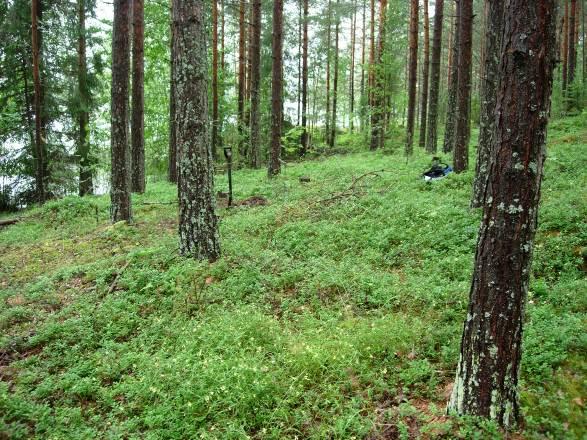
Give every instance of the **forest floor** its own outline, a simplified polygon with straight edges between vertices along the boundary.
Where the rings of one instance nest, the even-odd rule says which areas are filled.
[[[147,194],[133,197],[135,224],[108,224],[108,197],[68,198],[26,211],[22,222],[0,230],[0,438],[222,438],[291,439],[532,438],[579,439],[587,437],[585,410],[587,391],[587,340],[585,330],[587,311],[587,121],[579,116],[552,122],[524,337],[524,355],[521,381],[524,428],[507,436],[490,423],[470,418],[447,418],[444,411],[458,357],[462,323],[465,318],[480,211],[469,209],[472,171],[426,185],[419,177],[430,159],[419,150],[408,164],[398,144],[396,152],[358,153],[331,157],[288,166],[281,176],[269,182],[264,170],[235,172],[235,199],[263,196],[269,204],[220,209],[223,258],[211,265],[178,257],[176,223],[176,187],[163,182],[150,184]],[[227,178],[218,175],[216,190],[225,190]]]

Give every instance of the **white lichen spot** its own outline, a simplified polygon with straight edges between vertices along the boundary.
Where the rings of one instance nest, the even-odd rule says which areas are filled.
[[[510,214],[515,214],[523,212],[524,210],[522,206],[523,205],[514,206],[516,205],[509,205],[507,211]]]

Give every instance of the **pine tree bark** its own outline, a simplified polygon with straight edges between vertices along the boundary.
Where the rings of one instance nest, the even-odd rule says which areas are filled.
[[[448,408],[449,412],[487,417],[506,428],[514,427],[520,418],[518,383],[521,357],[522,327],[530,273],[533,242],[535,234],[545,151],[545,143],[552,85],[552,74],[556,59],[556,0],[511,0],[507,3],[497,93],[497,102],[494,147],[491,151],[488,194],[479,235],[467,317],[465,321],[455,382]]]
[[[282,95],[283,91],[282,82],[283,52],[283,0],[274,0],[273,5],[273,27],[272,50],[272,103],[271,126],[271,148],[268,171],[269,178],[280,174],[281,150],[281,138],[283,111],[282,106]]]
[[[219,133],[219,89],[218,66],[219,62],[218,43],[218,4],[217,0],[212,0],[212,154],[215,161],[218,157],[217,153],[219,142],[218,143]]]
[[[477,208],[483,205],[485,198],[488,175],[489,159],[495,131],[495,111],[501,49],[501,39],[503,31],[504,17],[504,6],[502,0],[487,0],[486,17],[485,48],[485,65],[483,69],[484,75],[482,82],[480,113],[479,144],[477,151],[477,159],[471,204],[471,208]]]
[[[431,62],[430,89],[428,112],[426,148],[427,152],[434,154],[437,150],[437,130],[438,108],[439,93],[442,44],[443,21],[444,5],[444,0],[437,0],[435,8],[432,56]]]
[[[369,111],[372,112],[373,102],[374,69],[375,67],[375,11],[375,0],[371,0],[370,8],[371,12],[370,19],[370,49],[369,58],[368,81],[368,103]]]
[[[335,13],[336,14],[335,35],[334,67],[333,78],[333,85],[332,114],[332,121],[331,132],[329,140],[329,144],[331,148],[334,147],[336,141],[337,121],[337,111],[338,89],[339,67],[339,34],[340,22],[338,8]],[[339,1],[337,0],[337,6]]]
[[[349,89],[349,132],[352,134],[354,130],[355,92],[355,57],[356,35],[356,17],[357,13],[356,8],[356,0],[353,0],[352,5],[351,32],[350,55]]]
[[[563,101],[566,97],[566,95],[568,80],[568,63],[569,31],[569,13],[568,0],[565,0],[563,24],[562,30],[563,34],[562,53],[562,83]]]
[[[371,111],[371,133],[370,150],[373,151],[384,146],[384,129],[383,124],[385,100],[384,83],[385,73],[382,63],[383,53],[385,46],[385,24],[386,18],[387,0],[380,0],[380,8],[379,31],[377,47],[376,63],[373,67],[372,108]]]
[[[458,85],[457,100],[458,112],[456,120],[456,128],[455,145],[453,155],[453,169],[457,174],[468,169],[468,164],[470,133],[470,111],[471,89],[472,53],[472,32],[473,10],[473,0],[460,0],[459,31],[460,37],[458,64]]]
[[[143,0],[133,0],[132,15],[133,13],[133,19],[132,68],[132,92],[131,137],[132,170],[131,183],[131,191],[139,193],[144,193],[146,184],[145,177],[145,157],[144,134],[144,5]]]
[[[221,68],[224,74],[226,68],[225,59],[225,5],[224,0],[220,0],[221,8],[221,35],[220,39],[221,43]]]
[[[309,138],[307,129],[308,89],[308,21],[309,9],[308,0],[303,0],[303,32],[302,55],[302,100],[301,104],[302,118],[302,124],[301,147],[300,155],[303,156],[307,153],[309,146],[308,142]]]
[[[418,21],[419,9],[418,0],[411,0],[410,17],[409,44],[408,93],[407,129],[405,151],[406,156],[412,155],[413,151],[413,143],[416,103],[417,62],[418,60]]]
[[[41,31],[39,27],[39,22],[42,16],[42,7],[41,0],[31,0],[31,16],[32,54],[34,97],[35,133],[35,143],[34,154],[36,195],[38,203],[45,203],[47,196],[47,158],[46,143],[43,132],[44,124],[43,110],[44,106],[44,94],[40,68],[41,58]]]
[[[569,35],[568,39],[569,43],[568,48],[568,85],[572,86],[575,78],[577,53],[576,48],[576,24],[577,0],[570,0],[571,2],[569,21]],[[573,99],[567,99],[568,109],[573,106]]]
[[[238,150],[241,158],[245,159],[247,154],[245,144],[245,99],[246,77],[246,24],[245,20],[246,2],[245,0],[240,0],[239,5],[239,45],[238,68],[238,83],[237,122],[239,138],[239,145]]]
[[[426,141],[427,122],[428,104],[429,76],[430,51],[429,44],[430,39],[429,34],[429,23],[428,0],[423,0],[424,28],[424,39],[423,60],[422,81],[421,100],[420,113],[420,123],[419,146],[425,149]]]
[[[176,24],[176,45],[172,54],[176,67],[174,79],[176,86],[178,154],[180,163],[179,216],[179,239],[180,253],[184,256],[213,261],[219,257],[220,251],[217,217],[215,211],[213,162],[209,124],[207,84],[208,71],[207,60],[206,33],[204,18],[204,0],[173,0],[173,19]]]
[[[365,58],[366,50],[366,0],[363,0],[362,19],[362,27],[361,70],[360,95],[361,102],[360,115],[360,127],[361,131],[364,131],[366,124],[367,126],[366,115],[367,101],[365,83],[365,66],[366,56]]]
[[[585,89],[585,84],[587,81],[587,59],[585,55],[586,50],[586,46],[587,40],[586,42],[585,25],[586,19],[585,2],[583,2],[581,7],[582,15],[582,42],[583,40],[582,49],[582,55],[583,77],[582,79],[584,91]]]
[[[112,72],[111,127],[111,222],[125,221],[130,222],[132,217],[131,206],[131,154],[129,140],[129,126],[128,122],[129,108],[130,53],[130,24],[132,0],[114,0],[114,16],[112,46]]]
[[[325,127],[325,140],[327,145],[330,145],[330,87],[331,55],[331,19],[332,15],[331,6],[331,0],[328,0],[327,23],[327,46],[326,50],[327,54],[326,67],[326,104]]]
[[[568,80],[569,84],[573,83],[575,77],[577,52],[576,51],[576,30],[577,0],[571,0],[571,4],[569,22],[569,53]]]
[[[302,43],[303,13],[303,0],[298,0],[298,54],[297,52],[298,58],[297,93],[296,97],[297,99],[297,112],[296,116],[297,126],[300,126],[301,118],[301,98],[302,90],[301,92],[302,84],[302,49],[303,41]]]
[[[260,54],[261,42],[261,28],[262,0],[252,0],[253,13],[251,33],[252,35],[250,48],[251,54],[251,101],[250,124],[250,166],[256,168],[260,168],[260,143],[261,139],[260,122],[260,94],[261,58]]]
[[[458,57],[460,42],[460,28],[459,24],[460,8],[460,3],[465,0],[455,0],[455,11],[456,11],[452,36],[452,47],[451,53],[452,58],[449,71],[450,76],[447,105],[447,112],[445,124],[445,132],[443,148],[443,152],[446,153],[453,151],[456,137],[456,122],[458,111],[457,105],[458,103],[457,98],[459,86],[458,67]]]
[[[169,101],[170,105],[169,112],[169,137],[168,160],[168,181],[172,183],[178,183],[177,143],[176,105],[176,96],[175,83],[174,79],[176,74],[176,70],[173,57],[171,57],[170,66],[170,94]],[[170,53],[175,52],[176,28],[175,23],[173,20],[173,0],[170,0],[171,5],[170,10],[171,19],[170,20]]]
[[[85,23],[86,15],[86,5],[85,0],[77,0],[78,12],[78,44],[77,48],[78,56],[78,89],[80,104],[78,116],[78,148],[77,146],[79,161],[79,195],[82,197],[93,193],[93,186],[90,154],[89,133],[89,103],[90,99],[87,78],[86,32],[86,27]]]

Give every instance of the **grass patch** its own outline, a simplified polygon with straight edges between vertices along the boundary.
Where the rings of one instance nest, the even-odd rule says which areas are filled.
[[[473,419],[444,417],[445,394],[452,381],[467,302],[480,212],[468,210],[472,171],[427,185],[418,178],[430,159],[419,150],[407,164],[396,147],[381,153],[360,152],[299,163],[285,168],[283,175],[268,182],[263,171],[242,170],[235,173],[235,200],[262,195],[270,204],[264,206],[219,210],[223,257],[213,265],[179,258],[176,234],[176,205],[150,202],[174,202],[176,189],[162,182],[150,185],[146,194],[133,197],[135,224],[108,224],[108,197],[67,198],[27,211],[24,221],[0,231],[0,330],[0,437],[16,438],[434,438],[500,438],[504,436],[493,424]],[[585,149],[586,130],[579,117],[552,124],[524,342],[522,397],[526,423],[520,434],[527,438],[585,438],[584,424],[586,283],[585,278],[587,160]],[[217,189],[226,188],[225,176],[217,176]],[[355,139],[343,141],[356,151]],[[357,181],[358,176],[381,170]]]

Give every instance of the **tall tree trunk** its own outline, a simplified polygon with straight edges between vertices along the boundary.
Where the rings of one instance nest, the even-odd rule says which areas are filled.
[[[352,4],[351,35],[350,58],[349,88],[349,130],[352,134],[354,130],[355,86],[355,63],[356,29],[356,18],[357,14],[356,7],[356,0],[353,0]]]
[[[260,164],[260,138],[261,134],[260,129],[260,91],[261,59],[260,55],[261,41],[261,24],[262,4],[261,0],[252,0],[253,11],[251,33],[252,36],[250,48],[251,54],[251,93],[250,136],[250,165],[254,168],[259,168]]]
[[[28,53],[22,53],[22,76],[24,85],[23,90],[23,100],[25,107],[25,118],[24,123],[27,127],[29,136],[30,148],[33,149],[35,148],[35,127],[33,119],[34,111],[34,98],[31,98],[31,96],[28,79],[29,71],[29,64],[27,61]]]
[[[456,15],[458,11],[457,2],[459,0],[453,0],[450,8],[453,15],[448,17],[452,17],[451,24],[449,28],[447,50],[448,50],[446,68],[447,91],[450,90],[452,78],[454,60],[455,48],[455,44],[454,39],[456,30],[458,25],[456,19]]]
[[[221,43],[221,68],[224,74],[226,68],[225,59],[225,5],[224,0],[221,0],[221,39],[220,37]]]
[[[478,240],[468,312],[464,327],[455,383],[448,408],[450,412],[488,417],[507,428],[514,426],[520,417],[518,385],[520,368],[523,318],[527,294],[545,154],[545,142],[552,84],[552,73],[556,59],[556,0],[510,0],[506,7],[503,46],[509,49],[501,51],[494,146],[491,151],[488,194]]]
[[[564,0],[564,14],[562,32],[563,32],[562,55],[562,84],[563,100],[565,100],[566,96],[568,80],[568,62],[569,34],[569,13],[568,0]]]
[[[468,169],[468,164],[470,133],[470,110],[471,88],[472,52],[472,32],[473,10],[473,0],[461,0],[461,4],[459,17],[460,25],[460,40],[458,62],[458,84],[459,84],[457,96],[458,104],[458,112],[456,120],[456,134],[453,158],[453,165],[454,171],[458,173]]]
[[[89,91],[87,81],[86,29],[85,22],[86,11],[85,0],[78,0],[77,4],[78,8],[78,89],[80,104],[78,116],[78,148],[79,166],[79,195],[84,196],[93,193],[92,170],[91,166],[89,136]]]
[[[575,78],[577,53],[576,48],[576,22],[577,0],[570,0],[571,4],[569,20],[569,34],[568,39],[569,43],[568,48],[568,86],[572,86]],[[567,96],[567,110],[570,110],[574,103],[574,98],[571,92],[571,96]]]
[[[302,49],[303,41],[302,43],[303,11],[303,0],[298,0],[298,56],[297,95],[296,94],[297,100],[297,126],[301,125],[300,124],[301,116],[301,98],[302,90],[301,92],[302,84]]]
[[[385,36],[385,25],[387,4],[387,0],[380,0],[380,13],[378,43],[376,64],[373,68],[374,75],[373,80],[372,100],[371,121],[371,133],[370,150],[374,150],[383,147],[384,139],[383,119],[385,102],[384,85],[385,72],[382,64],[382,60],[384,48]]]
[[[459,27],[460,3],[466,0],[455,0],[455,15],[452,36],[452,42],[451,53],[452,59],[450,65],[450,80],[448,92],[447,111],[445,126],[445,131],[443,148],[443,152],[446,153],[453,151],[456,133],[456,120],[458,112],[457,103],[457,96],[459,87],[458,66],[458,57],[460,42],[460,29]]]
[[[283,113],[282,104],[282,92],[283,94],[282,81],[283,51],[283,0],[274,0],[273,5],[273,27],[272,50],[272,103],[271,126],[271,149],[269,162],[268,175],[271,177],[280,174],[281,149],[281,137]]]
[[[360,116],[361,131],[365,130],[366,122],[366,111],[367,103],[365,83],[365,65],[366,57],[365,59],[366,47],[366,0],[363,0],[362,19],[362,32],[361,65],[360,97],[361,101]]]
[[[219,143],[218,141],[219,135],[219,89],[218,66],[219,62],[218,43],[218,4],[217,0],[212,0],[212,154],[214,159],[216,160],[218,156],[217,152]]]
[[[585,55],[586,48],[586,44],[585,23],[586,19],[585,2],[583,2],[581,7],[582,17],[582,56],[583,76],[582,80],[583,84],[583,93],[585,93],[585,84],[587,81],[587,59]]]
[[[332,112],[332,121],[331,132],[329,142],[330,147],[334,147],[336,141],[337,121],[337,109],[338,89],[339,67],[339,34],[340,22],[338,8],[335,13],[336,14],[335,35],[335,42],[334,65],[333,89]],[[339,0],[337,0],[337,7]]]
[[[175,50],[172,54],[176,67],[174,80],[176,84],[178,154],[180,159],[179,222],[179,237],[180,253],[185,256],[213,261],[219,257],[220,251],[217,217],[215,213],[214,186],[214,172],[209,126],[207,85],[208,69],[207,63],[206,28],[204,21],[204,0],[174,0],[173,17],[177,30]]]
[[[428,0],[423,0],[424,10],[423,8],[424,16],[424,42],[422,80],[421,100],[420,113],[420,126],[419,145],[421,148],[425,148],[427,123],[428,101],[429,73],[430,51],[429,44],[430,40],[429,35],[429,23]]]
[[[373,102],[373,91],[374,79],[375,57],[375,0],[371,0],[370,11],[371,9],[370,24],[370,49],[369,58],[368,81],[368,101],[369,111],[372,112]]]
[[[586,19],[585,2],[583,2],[581,7],[582,15],[582,56],[583,76],[582,80],[583,84],[583,93],[585,93],[585,84],[587,81],[587,59],[585,55],[586,50],[586,46],[587,40],[586,42],[585,25]]]
[[[418,0],[411,0],[410,17],[409,45],[408,94],[407,134],[405,149],[406,156],[412,155],[413,151],[413,143],[416,101],[417,64],[418,54],[418,20],[419,10]]]
[[[129,108],[130,52],[130,24],[132,0],[114,0],[114,16],[112,46],[111,136],[111,222],[125,221],[130,222],[132,214],[131,209],[131,154],[129,142],[129,126],[128,122]]]
[[[330,145],[330,78],[331,50],[331,14],[332,16],[331,7],[331,0],[328,0],[327,23],[327,46],[326,51],[327,51],[326,74],[326,105],[325,128],[325,141],[327,145]]]
[[[251,79],[253,67],[252,62],[252,54],[251,50],[253,35],[253,1],[248,1],[249,9],[248,7],[249,13],[247,29],[246,58],[246,71],[245,92],[244,115],[244,122],[245,128],[250,128],[250,115]],[[248,143],[245,148],[251,147],[250,146],[250,130],[247,134],[249,136]],[[248,156],[249,163],[251,162],[251,158]],[[250,156],[250,152],[247,152],[247,155]]]
[[[171,57],[170,66],[170,94],[169,101],[170,105],[169,112],[169,137],[168,160],[168,181],[172,183],[178,183],[177,156],[177,135],[176,112],[176,96],[174,79],[176,70],[173,57]],[[171,17],[170,22],[170,53],[173,53],[175,49],[174,47],[176,38],[176,27],[173,18],[173,0],[170,0],[171,5],[170,12]]]
[[[245,143],[245,110],[246,66],[246,24],[245,20],[246,2],[245,0],[240,0],[239,5],[239,45],[238,68],[238,97],[237,122],[239,138],[239,145],[238,150],[241,158],[245,160],[247,153]]]
[[[145,159],[144,136],[144,5],[143,0],[133,0],[132,12],[133,16],[132,75],[132,104],[131,127],[132,158],[131,162],[132,168],[131,188],[133,192],[144,193],[146,184],[145,179]]]
[[[308,0],[303,0],[303,32],[302,55],[302,100],[301,104],[302,118],[301,156],[304,156],[307,152],[309,147],[308,142],[309,138],[307,128],[307,112],[308,104],[307,100],[308,96],[308,19],[309,9]]]
[[[35,146],[34,150],[36,194],[38,203],[44,203],[47,197],[47,174],[46,176],[47,164],[46,143],[43,132],[44,122],[43,110],[44,106],[43,100],[44,96],[40,65],[41,61],[41,31],[39,28],[39,22],[42,16],[42,9],[41,0],[32,0],[31,4],[32,40],[32,53],[34,96],[35,130]]]
[[[426,150],[430,153],[436,153],[437,149],[437,129],[438,107],[440,76],[440,65],[442,46],[443,17],[444,7],[444,0],[436,0],[434,23],[433,42],[431,66],[429,106],[428,113],[427,129]]]
[[[493,136],[495,132],[495,117],[496,95],[499,77],[499,62],[501,51],[501,38],[503,33],[504,7],[502,0],[487,0],[486,17],[485,48],[485,65],[483,69],[484,74],[481,97],[479,140],[472,200],[471,207],[476,208],[484,204],[487,184],[490,152],[493,144]]]

